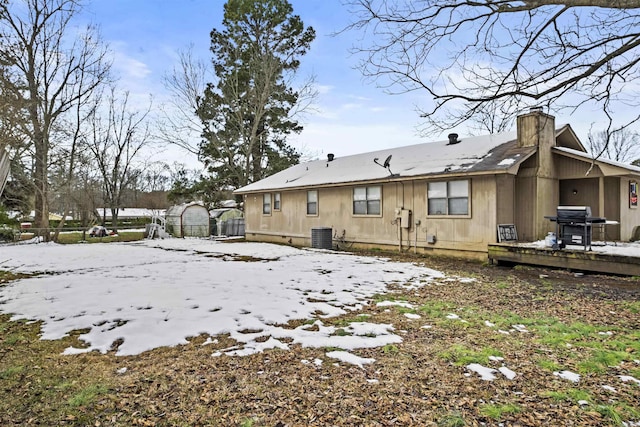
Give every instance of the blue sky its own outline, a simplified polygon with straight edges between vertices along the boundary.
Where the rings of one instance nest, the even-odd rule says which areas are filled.
[[[308,54],[302,58],[300,74],[302,78],[314,73],[319,94],[314,112],[302,119],[304,129],[300,136],[289,141],[294,147],[306,154],[306,158],[324,158],[328,152],[341,156],[446,138],[446,135],[431,136],[426,139],[419,136],[418,129],[420,121],[415,105],[425,106],[429,100],[426,94],[417,92],[401,95],[388,95],[373,83],[364,81],[359,71],[354,68],[358,60],[348,52],[360,35],[356,33],[333,34],[344,27],[352,17],[340,0],[290,0],[296,14],[300,15],[305,25],[314,27],[317,35]],[[221,28],[224,0],[88,0],[83,18],[98,24],[104,38],[114,53],[114,69],[121,79],[120,86],[131,92],[132,98],[146,99],[152,94],[154,107],[166,100],[167,94],[162,84],[162,76],[170,71],[177,62],[177,51],[193,45],[195,55],[208,62],[211,57],[209,50],[209,33],[214,27]],[[570,122],[585,145],[592,118],[584,115],[570,117],[557,116],[555,121],[559,124]],[[190,167],[200,166],[193,157],[174,148],[163,153],[161,160],[185,162]],[[465,129],[455,129],[462,137],[470,133]]]
[[[294,12],[300,16],[305,24],[316,29],[316,38],[309,52],[302,60],[300,76],[305,77],[314,73],[319,94],[315,107],[316,111],[307,115],[302,121],[305,130],[291,142],[295,147],[313,157],[324,157],[329,152],[341,156],[367,151],[424,142],[417,132],[419,121],[415,106],[419,99],[419,94],[396,96],[388,95],[371,83],[364,82],[359,71],[355,69],[356,59],[348,52],[358,34],[331,35],[348,23],[351,16],[339,0],[292,0]],[[193,44],[195,54],[207,61],[211,58],[209,50],[209,33],[214,27],[221,28],[224,0],[91,0],[86,6],[84,17],[99,25],[103,37],[115,54],[114,69],[120,78],[120,86],[140,98],[145,98],[152,94],[155,106],[167,96],[162,84],[162,76],[170,71],[177,62],[177,51]],[[181,156],[180,160],[188,160],[187,154],[171,150],[171,156]]]

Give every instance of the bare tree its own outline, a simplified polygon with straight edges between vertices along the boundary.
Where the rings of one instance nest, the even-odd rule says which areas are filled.
[[[194,57],[192,45],[186,49],[178,52],[178,65],[174,67],[170,73],[164,76],[163,81],[165,87],[169,93],[170,97],[167,103],[160,106],[160,117],[157,124],[159,140],[176,145],[193,154],[199,154],[199,148],[203,127],[202,123],[197,114],[198,104],[202,96],[211,73],[205,62]]]
[[[350,28],[364,32],[366,43],[355,48],[362,56],[360,67],[364,74],[392,92],[424,91],[433,102],[421,111],[429,130],[438,131],[449,129],[481,113],[488,102],[495,104],[500,112],[511,113],[535,105],[556,109],[569,108],[574,110],[586,104],[596,103],[607,117],[612,121],[614,105],[622,102],[627,110],[640,104],[636,86],[640,70],[640,0],[483,0],[345,0],[356,17]],[[620,127],[627,126],[640,118],[640,113],[636,113]]]
[[[106,100],[105,113],[102,108],[97,108],[89,118],[90,128],[87,144],[102,178],[103,182],[104,200],[112,215],[112,228],[117,232],[118,211],[122,207],[123,197],[128,189],[137,181],[141,168],[136,168],[136,163],[141,162],[142,150],[151,143],[149,125],[146,120],[152,105],[145,110],[139,111],[130,110],[127,91],[120,98],[113,87]]]
[[[108,77],[110,65],[106,58],[107,48],[101,41],[95,28],[87,27],[82,33],[71,27],[71,20],[79,10],[78,0],[18,0],[0,4],[0,38],[2,45],[0,52],[0,62],[8,67],[10,73],[21,86],[20,94],[25,105],[25,132],[33,150],[34,166],[33,178],[35,191],[35,227],[49,229],[48,177],[52,131],[60,117],[76,104],[86,102],[92,94]]]
[[[602,157],[622,163],[629,164],[640,156],[640,134],[637,132],[632,132],[628,129],[622,129],[614,130],[606,129],[596,132],[590,132],[588,136],[588,148],[590,153],[596,158]]]

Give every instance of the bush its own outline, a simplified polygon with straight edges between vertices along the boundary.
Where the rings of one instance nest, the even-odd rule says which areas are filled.
[[[10,242],[14,241],[15,237],[16,231],[14,228],[4,227],[5,226],[0,226],[0,241],[6,242]]]

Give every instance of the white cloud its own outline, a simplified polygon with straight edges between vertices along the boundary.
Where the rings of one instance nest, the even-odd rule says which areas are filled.
[[[124,79],[143,79],[150,75],[152,72],[147,64],[132,57],[120,51],[114,51],[114,61],[113,65],[115,70],[121,74]]]

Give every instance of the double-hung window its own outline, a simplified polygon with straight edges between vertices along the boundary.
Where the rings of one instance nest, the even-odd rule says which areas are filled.
[[[280,211],[281,209],[281,194],[279,193],[274,193],[273,206],[273,210],[276,211]]]
[[[458,181],[438,182],[428,183],[427,197],[428,201],[428,215],[432,215],[465,216],[469,215],[469,180],[456,180]]]
[[[311,190],[307,191],[307,215],[318,215],[318,191],[316,190]]]
[[[368,187],[355,187],[353,190],[353,215],[380,215],[381,211],[381,186],[372,186]]]
[[[271,214],[271,193],[267,193],[263,194],[263,205],[262,210],[263,214],[267,215]]]

